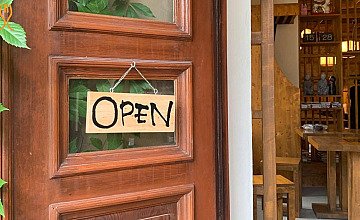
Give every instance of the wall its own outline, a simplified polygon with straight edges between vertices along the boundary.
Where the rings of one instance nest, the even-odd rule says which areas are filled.
[[[253,219],[252,196],[252,148],[251,95],[251,18],[250,0],[227,0],[227,45],[228,102],[228,125],[229,159],[229,179],[230,201],[230,213],[231,219],[236,220],[241,219],[248,220]]]
[[[278,25],[277,26],[275,41],[275,57],[280,67],[291,83],[292,82],[295,86],[299,87],[299,46],[298,41],[299,43],[298,26],[298,17],[294,20],[294,24]]]
[[[277,26],[277,30],[275,40],[275,58],[281,69],[292,84],[293,83],[297,87],[299,87],[299,46],[298,41],[299,43],[298,28],[299,28],[298,23],[298,16],[295,20],[294,24],[280,25]],[[274,0],[274,4],[281,4],[298,3],[298,0]],[[252,0],[252,5],[258,5],[260,2],[260,0]]]

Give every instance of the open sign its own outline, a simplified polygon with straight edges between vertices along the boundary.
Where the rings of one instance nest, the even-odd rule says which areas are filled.
[[[175,96],[171,95],[134,94],[124,93],[96,92],[88,92],[87,97],[86,133],[127,133],[150,132],[175,132]]]

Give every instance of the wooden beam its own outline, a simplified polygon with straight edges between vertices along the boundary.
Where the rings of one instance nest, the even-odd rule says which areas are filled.
[[[277,219],[277,203],[276,180],[276,156],[275,133],[275,103],[274,105],[275,91],[274,86],[275,82],[274,59],[274,4],[273,0],[261,0],[261,24],[262,42],[261,46],[262,50],[262,56],[261,60],[262,64],[262,99],[263,121],[263,156],[264,166],[263,170],[264,178],[264,220],[272,220]]]
[[[260,45],[261,43],[261,32],[252,32],[251,35],[251,44],[254,45]]]

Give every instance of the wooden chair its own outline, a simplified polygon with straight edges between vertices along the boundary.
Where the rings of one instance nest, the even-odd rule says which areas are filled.
[[[282,202],[283,195],[287,195],[287,219],[290,220],[295,220],[295,188],[294,183],[284,177],[280,175],[276,176],[277,185],[278,203],[277,201],[278,207],[278,220],[283,219],[283,200]],[[253,184],[254,206],[254,220],[258,219],[257,218],[257,197],[259,196],[263,196],[264,192],[263,181],[263,175],[253,175]]]
[[[296,212],[296,217],[299,217],[301,208],[302,208],[302,187],[301,170],[301,166],[300,164],[301,158],[283,157],[276,157],[276,161],[277,171],[287,171],[292,172],[293,177],[292,181],[293,181],[295,185],[295,189],[296,205],[295,204]]]
[[[292,180],[295,186],[295,198],[296,196],[295,207],[296,217],[300,217],[300,211],[302,207],[302,187],[301,170],[301,166],[300,164],[301,158],[285,157],[276,157],[276,163],[277,171],[284,171],[291,172],[293,177]],[[261,160],[261,164],[262,166],[262,162]]]

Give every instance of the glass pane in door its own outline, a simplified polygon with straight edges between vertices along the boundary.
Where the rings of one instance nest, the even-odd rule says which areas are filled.
[[[141,19],[154,20],[167,22],[174,23],[174,4],[173,0],[69,0],[69,11],[76,11],[80,12],[98,14],[116,16],[132,18]]]
[[[114,84],[115,80],[99,79],[71,79],[69,83],[69,153],[78,153],[100,151],[123,149],[157,146],[175,145],[176,141],[175,133],[129,133],[89,134],[85,133],[86,105],[86,95],[88,91],[109,92],[111,86]],[[124,80],[119,86],[115,88],[114,92],[127,93],[135,93],[140,94],[149,93],[153,93],[153,91],[149,85],[144,81],[140,80]],[[159,91],[158,95],[175,95],[175,90],[174,81],[170,80],[153,80],[149,82]]]

